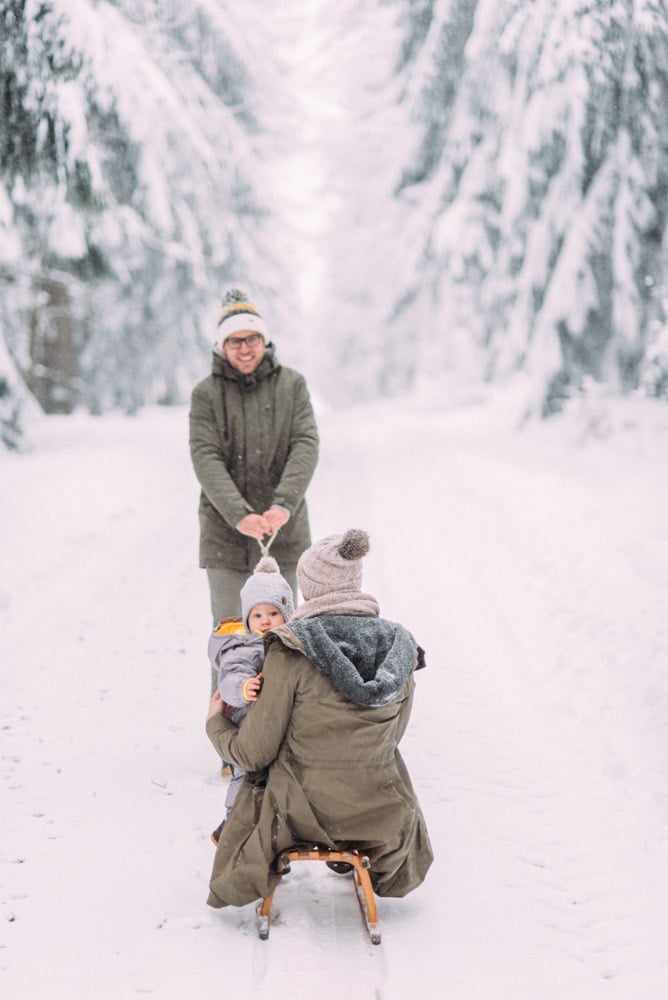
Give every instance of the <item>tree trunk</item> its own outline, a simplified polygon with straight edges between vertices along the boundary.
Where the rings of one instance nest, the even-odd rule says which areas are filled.
[[[66,284],[45,274],[37,278],[36,289],[40,301],[30,314],[30,348],[31,366],[25,376],[28,387],[46,414],[70,414],[78,402],[77,378],[70,296]]]

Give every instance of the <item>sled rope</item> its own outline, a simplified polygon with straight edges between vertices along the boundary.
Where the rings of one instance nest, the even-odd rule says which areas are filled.
[[[258,540],[258,544],[260,548],[262,557],[268,556],[270,547],[275,539],[278,532],[275,530],[274,534],[269,536],[266,543],[259,539]]]

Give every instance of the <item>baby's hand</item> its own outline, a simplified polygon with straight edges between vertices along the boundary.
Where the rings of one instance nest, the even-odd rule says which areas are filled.
[[[242,690],[243,697],[248,702],[252,702],[256,701],[262,686],[262,673],[245,681]]]

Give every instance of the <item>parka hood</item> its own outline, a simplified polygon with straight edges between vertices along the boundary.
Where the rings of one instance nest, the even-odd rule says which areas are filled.
[[[214,631],[211,635],[208,642],[208,654],[211,661],[217,661],[220,656],[228,653],[236,648],[244,647],[263,642],[263,636],[255,633],[250,633],[246,631],[240,623],[238,624],[242,627],[234,631],[223,632],[219,631]]]
[[[279,638],[287,647],[299,649],[339,692],[356,704],[369,707],[377,707],[395,700],[400,694],[413,670],[424,665],[422,658],[423,654],[412,635],[402,626],[384,619],[342,615],[338,616],[321,616],[286,624],[267,636],[269,642]]]

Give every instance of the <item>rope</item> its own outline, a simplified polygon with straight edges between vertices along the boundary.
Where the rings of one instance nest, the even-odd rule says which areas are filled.
[[[277,530],[273,535],[269,536],[268,540],[266,543],[259,539],[258,540],[258,544],[260,548],[262,557],[268,556],[270,548],[277,534]]]

